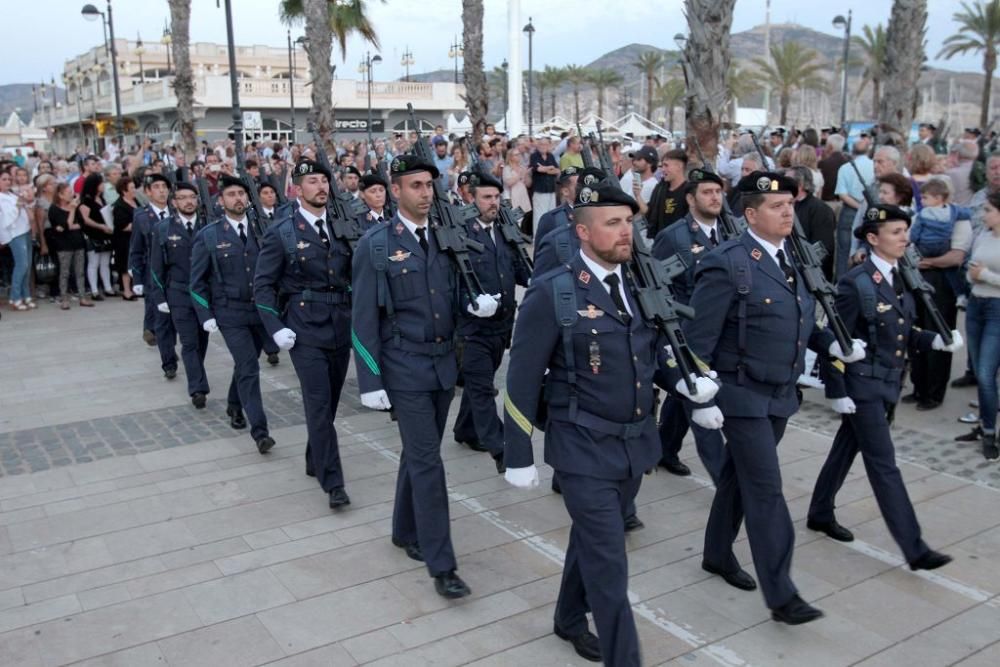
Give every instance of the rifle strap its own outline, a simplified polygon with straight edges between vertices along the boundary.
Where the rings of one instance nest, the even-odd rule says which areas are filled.
[[[573,327],[580,316],[576,307],[576,296],[572,272],[566,271],[556,275],[552,282],[553,288],[553,299],[556,319],[560,327],[569,391],[568,419],[572,422],[576,420],[578,404],[573,336]]]
[[[204,242],[211,258],[213,274],[220,283],[223,281],[217,256],[216,247],[218,242],[217,231],[217,227],[214,223],[206,226],[202,233],[204,237]]]
[[[296,261],[296,239],[293,227],[292,218],[288,218],[280,222],[279,233],[286,256],[288,268],[295,271],[298,264]]]
[[[862,314],[866,321],[868,329],[868,345],[867,352],[870,352],[873,363],[876,358],[877,329],[878,325],[876,288],[870,275],[866,272],[861,272],[853,278],[855,286],[860,297]]]
[[[750,269],[749,259],[743,255],[734,266],[734,259],[730,256],[731,269],[735,274],[736,291],[738,296],[737,315],[738,320],[737,339],[737,345],[739,357],[737,368],[737,384],[743,385],[746,379],[745,360],[747,345],[747,304],[752,287],[752,275]]]
[[[372,264],[376,272],[376,285],[377,305],[385,310],[387,316],[391,322],[394,345],[399,347],[401,339],[401,333],[396,318],[387,276],[388,258],[387,244],[388,238],[388,225],[384,225],[371,234],[370,241],[370,255]]]

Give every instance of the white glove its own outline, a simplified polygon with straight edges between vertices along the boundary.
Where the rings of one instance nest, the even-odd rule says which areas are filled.
[[[490,295],[482,294],[477,296],[476,301],[476,308],[474,309],[472,304],[467,305],[467,309],[469,313],[477,317],[484,318],[492,317],[496,312],[499,306],[499,294],[495,295]]]
[[[214,333],[220,331],[218,326],[215,317],[205,321],[202,326],[203,330],[209,333]]]
[[[856,406],[853,400],[849,397],[843,397],[841,398],[833,399],[831,402],[831,408],[838,414],[856,414]]]
[[[133,285],[132,289],[133,293],[137,296],[143,296],[144,292],[144,290],[143,285]]]
[[[695,403],[704,403],[709,401],[715,396],[719,389],[719,385],[708,377],[699,377],[691,374],[691,378],[694,382],[697,393],[692,395],[689,391],[687,385],[683,379],[678,381],[675,388],[678,393]]]
[[[272,338],[278,347],[283,350],[290,350],[294,345],[296,340],[296,336],[295,332],[287,328],[283,328],[273,334]]]
[[[724,417],[721,411],[717,406],[697,409],[692,411],[691,421],[703,428],[710,430],[716,430],[721,429],[724,423]]]
[[[958,330],[951,330],[952,340],[953,338],[951,345],[946,345],[940,334],[936,334],[932,342],[932,349],[937,351],[954,352],[964,346],[964,340]]]
[[[526,489],[539,487],[539,477],[536,465],[532,465],[531,466],[520,468],[507,468],[504,474],[505,480],[510,484],[518,488]]]
[[[850,351],[846,353],[842,350],[839,343],[835,341],[829,346],[829,354],[846,363],[853,363],[861,360],[865,358],[865,354],[866,342],[860,339],[853,339],[853,345]]]
[[[157,304],[157,310],[162,313],[168,314],[170,311],[169,305],[165,302]]]
[[[362,393],[360,397],[363,406],[373,410],[387,411],[392,407],[388,396],[386,390],[378,390],[376,391]]]

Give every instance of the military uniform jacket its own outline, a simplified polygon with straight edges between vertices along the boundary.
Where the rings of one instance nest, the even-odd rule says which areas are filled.
[[[189,284],[191,272],[191,251],[195,235],[203,226],[202,222],[196,219],[193,233],[189,233],[179,217],[173,215],[165,220],[154,222],[150,236],[150,270],[151,284],[149,293],[155,304],[166,302],[171,307],[192,307]]]
[[[372,227],[360,240],[353,259],[354,288],[352,318],[352,337],[360,392],[365,393],[389,388],[402,391],[434,391],[453,387],[457,378],[454,338],[457,309],[465,307],[467,300],[459,295],[459,280],[453,264],[448,256],[438,250],[433,230],[428,230],[429,253],[425,253],[416,238],[404,225],[397,215],[388,222]],[[375,256],[378,246],[384,247],[384,255]],[[377,271],[377,261],[384,263],[384,271]]]
[[[815,301],[798,273],[793,289],[777,264],[747,231],[739,237],[722,243],[698,263],[694,290],[690,304],[695,309],[696,317],[683,323],[690,349],[719,374],[723,384],[714,400],[725,415],[736,417],[789,417],[799,408],[794,386],[804,367],[806,347],[826,353],[835,336],[815,322]]]
[[[657,329],[642,318],[636,300],[630,297],[633,318],[625,325],[605,286],[592,275],[578,253],[570,263],[532,280],[518,314],[510,356],[504,405],[505,464],[512,469],[534,464],[531,442],[532,424],[537,422],[539,397],[543,381],[548,402],[548,421],[546,425],[545,461],[557,470],[607,479],[627,479],[653,468],[661,454],[655,425],[653,385],[654,373],[667,364],[667,351]],[[571,272],[578,316],[571,328],[573,369],[576,375],[577,413],[574,419],[569,413],[568,404],[571,388],[562,328],[556,317],[554,279]],[[623,267],[625,284],[631,284],[631,277]],[[631,430],[630,438],[622,436],[625,429]]]
[[[252,233],[247,230],[247,240],[245,245],[235,228],[225,218],[203,228],[195,237],[192,249],[190,291],[196,313],[201,323],[214,318],[219,325],[239,326],[259,323],[260,319],[254,304],[253,283],[258,254],[258,246]],[[215,233],[210,246],[210,227]]]
[[[555,208],[545,213],[536,223],[534,238],[536,242],[540,242],[548,233],[562,225],[570,225],[572,217],[571,213],[572,208],[569,204],[565,202]]]
[[[689,303],[694,290],[694,278],[697,265],[713,248],[709,239],[698,224],[689,213],[682,219],[671,224],[656,235],[652,250],[653,257],[662,260],[677,254],[684,260],[688,268],[684,273],[675,277],[672,282],[675,296],[683,303]],[[716,222],[716,236],[721,242],[721,230]]]
[[[296,333],[296,342],[327,349],[337,349],[350,344],[351,265],[351,250],[347,243],[334,237],[328,221],[323,225],[330,239],[330,249],[326,248],[315,227],[297,211],[278,220],[267,229],[260,247],[253,283],[253,296],[263,324],[270,335],[286,327]]]
[[[527,286],[530,277],[511,247],[503,238],[501,231],[494,224],[490,233],[476,220],[466,222],[468,238],[483,244],[483,252],[470,251],[474,270],[486,294],[500,295],[500,305],[496,313],[491,318],[480,318],[470,314],[465,310],[459,310],[458,333],[464,336],[479,334],[484,335],[507,335],[513,327],[516,308],[515,293],[517,285]]]
[[[827,398],[840,398],[847,396],[860,401],[880,400],[893,404],[899,400],[901,381],[908,353],[929,351],[936,334],[913,326],[916,319],[916,306],[913,294],[904,288],[901,301],[897,297],[894,289],[869,258],[851,270],[839,281],[836,302],[837,309],[852,337],[865,340],[867,344],[865,359],[848,365],[835,360],[830,361],[824,376]],[[874,319],[870,321],[867,315],[873,315]]]
[[[533,261],[534,265],[533,276],[540,276],[564,264],[560,257],[571,259],[577,255],[580,247],[580,243],[570,212],[565,224],[556,226],[553,230],[547,233],[536,245]]]
[[[151,237],[154,225],[160,220],[151,207],[147,205],[136,209],[133,215],[133,230],[130,241],[128,267],[136,284],[152,287],[149,274],[150,249]]]

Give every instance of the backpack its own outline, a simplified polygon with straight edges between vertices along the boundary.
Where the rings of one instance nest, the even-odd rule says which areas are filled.
[[[556,320],[560,328],[567,375],[566,382],[569,388],[568,401],[568,417],[573,422],[576,417],[578,404],[577,383],[573,342],[573,328],[579,318],[572,272],[560,268],[552,281],[554,312]],[[533,425],[540,431],[544,431],[548,411],[547,406],[553,395],[552,384],[545,377]]]

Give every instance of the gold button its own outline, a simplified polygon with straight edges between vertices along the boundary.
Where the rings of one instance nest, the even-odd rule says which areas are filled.
[[[636,388],[641,388],[641,382],[636,382]]]
[[[405,274],[409,271],[405,268],[403,268],[402,271],[403,274]]]
[[[902,351],[900,350],[898,350],[895,352],[895,356],[900,357],[902,356]]]
[[[430,294],[435,294],[435,289],[433,288],[430,289]]]
[[[773,301],[769,298],[765,298],[764,303],[767,304],[771,304],[772,302]]]
[[[902,341],[904,340],[904,336],[901,334],[896,336],[898,341]]]
[[[304,307],[304,302],[300,302],[300,307]]]

